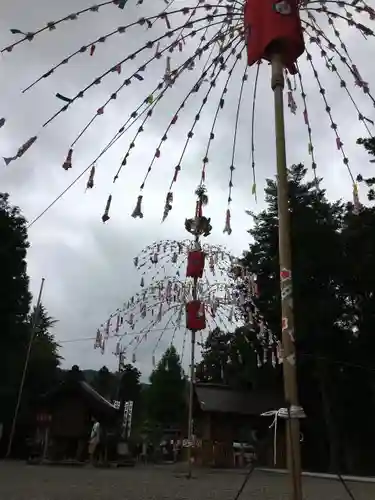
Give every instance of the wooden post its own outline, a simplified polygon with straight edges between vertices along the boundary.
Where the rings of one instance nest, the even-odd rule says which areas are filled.
[[[22,398],[23,390],[30,358],[32,346],[35,336],[37,332],[37,328],[39,323],[39,317],[40,311],[41,301],[45,278],[42,278],[38,297],[36,307],[34,312],[33,319],[28,347],[25,361],[18,393],[17,401],[14,414],[8,445],[6,456],[8,459],[11,453],[12,447],[20,405]]]
[[[284,83],[283,64],[281,54],[275,53],[271,60],[272,74],[271,86],[274,93],[276,148],[277,170],[277,186],[279,229],[279,250],[282,334],[283,356],[284,389],[286,402],[289,408],[289,417],[286,422],[287,430],[287,460],[292,482],[293,500],[302,500],[301,464],[300,445],[300,427],[298,418],[290,412],[291,407],[299,408],[296,363],[296,356],[294,342],[294,326],[291,251],[291,241],[288,178],[286,156],[283,95]]]

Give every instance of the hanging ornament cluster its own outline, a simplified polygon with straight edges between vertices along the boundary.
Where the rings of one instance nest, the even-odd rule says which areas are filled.
[[[165,240],[154,242],[143,249],[133,260],[135,268],[141,272],[141,286],[145,286],[145,279],[151,282],[165,275],[175,273],[176,277],[182,276],[185,265],[187,277],[195,277],[191,273],[203,273],[197,278],[205,274],[204,266],[207,265],[207,271],[210,275],[210,282],[215,275],[221,281],[226,281],[228,272],[235,260],[232,254],[223,246],[203,243],[200,250],[196,250],[196,243],[190,239],[184,240]]]
[[[195,248],[189,251],[187,258],[186,278],[193,278],[192,291],[192,295],[193,299],[186,303],[186,325],[187,329],[193,332],[197,332],[206,329],[206,322],[205,305],[202,301],[198,299],[198,280],[202,278],[205,265],[205,254],[202,250],[200,240],[201,235],[208,236],[212,228],[210,224],[210,220],[203,215],[203,208],[208,202],[208,197],[206,193],[206,188],[201,184],[197,189],[195,193],[197,197],[195,215],[194,219],[186,219],[185,224],[185,229],[190,233],[195,236],[194,243]]]
[[[361,37],[361,52],[365,59],[366,41],[372,39],[375,10],[364,0],[346,3],[339,0],[303,0],[239,0],[232,2],[225,0],[187,0],[183,6],[160,0],[160,11],[150,16],[150,3],[142,0],[130,4],[127,0],[112,0],[103,2],[45,23],[40,29],[32,32],[11,28],[11,42],[1,50],[5,63],[11,52],[21,45],[36,43],[42,33],[49,32],[53,43],[53,32],[63,24],[76,21],[86,15],[107,15],[114,6],[124,18],[124,23],[99,36],[95,36],[49,68],[22,90],[26,94],[32,91],[43,81],[61,74],[73,59],[86,57],[79,68],[105,53],[107,40],[125,37],[142,40],[145,33],[147,40],[128,52],[115,57],[105,70],[71,95],[64,95],[56,89],[55,97],[62,106],[43,123],[41,132],[27,140],[14,153],[4,156],[6,166],[24,156],[49,125],[67,111],[72,111],[76,103],[90,94],[91,90],[103,84],[112,75],[121,77],[119,84],[96,108],[96,112],[88,118],[71,144],[67,145],[66,158],[60,162],[67,172],[76,171],[72,160],[76,146],[87,132],[96,125],[100,128],[100,118],[110,106],[116,106],[122,94],[138,86],[144,94],[92,163],[66,184],[73,185],[87,172],[87,189],[93,188],[95,168],[100,168],[99,160],[132,128],[134,132],[114,173],[114,182],[131,162],[135,149],[143,147],[142,138],[156,113],[169,114],[170,119],[147,163],[136,167],[140,172],[144,171],[132,216],[140,219],[144,217],[143,204],[146,186],[158,170],[158,162],[163,159],[163,169],[168,168],[169,159],[163,152],[166,142],[173,139],[173,133],[181,137],[181,127],[188,129],[181,153],[171,168],[170,182],[165,189],[165,202],[162,219],[167,220],[176,198],[175,188],[187,158],[188,147],[196,136],[202,113],[212,113],[211,125],[207,129],[207,141],[200,171],[200,185],[207,184],[211,163],[217,162],[215,140],[220,124],[225,124],[226,142],[230,144],[227,205],[225,209],[223,231],[232,234],[232,219],[231,206],[234,194],[242,110],[249,110],[252,126],[249,145],[252,173],[252,192],[256,199],[256,128],[258,121],[257,93],[263,78],[268,78],[268,65],[260,63],[269,60],[269,47],[282,41],[282,55],[285,71],[287,104],[293,120],[299,119],[306,130],[306,155],[316,176],[318,148],[313,141],[315,121],[320,130],[324,125],[320,115],[317,123],[314,114],[319,99],[326,116],[327,131],[331,127],[334,144],[353,185],[353,202],[357,213],[361,207],[356,179],[352,173],[341,126],[335,117],[336,112],[324,82],[323,72],[327,71],[332,82],[337,84],[337,91],[342,93],[342,106],[351,107],[368,137],[373,137],[374,120],[362,111],[373,107],[375,103],[365,70],[355,62],[349,46],[351,39],[349,33],[355,30]],[[174,100],[169,98],[173,88],[191,71],[194,75],[191,87],[183,94],[179,106],[167,109]],[[210,220],[195,217],[186,221],[186,229],[193,235],[208,235],[211,230]],[[228,90],[238,95],[234,122],[225,114]],[[112,196],[110,192],[102,219],[109,221]],[[189,125],[184,117],[186,109],[197,108]],[[6,119],[2,116],[0,125],[7,133]],[[159,78],[156,84],[152,83],[159,70]],[[75,124],[80,117],[72,115]],[[215,176],[220,165],[215,166]],[[74,89],[74,77],[70,78]],[[41,139],[37,143],[44,147]]]
[[[155,344],[153,351],[154,356],[162,338],[172,332],[172,337],[184,330],[189,319],[196,317],[199,324],[204,328],[213,329],[219,324],[223,325],[226,329],[231,330],[242,323],[240,313],[236,311],[234,315],[235,301],[232,288],[229,282],[209,281],[207,275],[196,287],[191,279],[181,280],[175,277],[166,276],[160,280],[153,280],[150,285],[143,288],[120,307],[99,327],[95,347],[100,347],[109,339],[116,339],[115,356],[123,355],[124,359],[128,356],[134,362],[136,351],[142,343],[153,340]]]
[[[245,330],[251,328],[257,330],[256,338],[258,342],[254,349],[261,343],[264,349],[267,330],[253,300],[258,295],[256,278],[240,265],[240,261],[232,256],[224,247],[217,245],[201,244],[200,237],[205,233],[193,230],[193,240],[166,240],[152,243],[133,259],[134,266],[141,272],[140,290],[111,315],[98,331],[97,338],[117,337],[115,355],[119,357],[119,367],[129,355],[132,363],[136,363],[136,351],[143,342],[153,339],[152,361],[155,365],[156,351],[162,339],[168,331],[172,332],[171,344],[181,329],[185,329],[182,349],[184,352],[186,331],[199,332],[203,346],[202,330],[211,331],[219,327],[228,332],[232,332],[241,325]],[[202,184],[196,191],[197,197],[193,227],[200,227],[199,219],[210,221],[203,214],[208,198],[206,190]],[[274,342],[269,340],[268,347],[271,353],[273,364],[275,356]],[[262,363],[267,363],[267,356],[263,353]],[[253,345],[246,332],[244,337]],[[183,269],[185,269],[185,278],[181,277]],[[167,274],[171,270],[175,274]],[[223,281],[218,280],[218,274]]]
[[[175,342],[182,336],[181,358],[184,356],[187,331],[191,329],[199,332],[202,345],[206,334],[219,326],[227,331],[232,332],[239,326],[244,324],[233,283],[227,276],[237,260],[223,247],[218,245],[201,244],[196,238],[192,241],[188,240],[177,241],[167,240],[151,243],[132,261],[141,274],[139,291],[131,297],[102,324],[98,331],[101,338],[112,338],[116,340],[115,354],[119,358],[119,364],[123,365],[127,358],[133,363],[137,363],[137,350],[145,343],[153,343],[152,354],[152,363],[155,367],[157,354],[162,340],[169,336],[171,344]],[[188,274],[189,263],[192,268],[190,277],[183,277],[184,270]],[[174,274],[167,275],[168,265]],[[203,213],[199,208],[198,213]],[[175,263],[176,254],[178,258]]]
[[[260,367],[270,361],[274,368],[277,363],[282,363],[282,358],[280,350],[281,345],[274,333],[269,328],[266,323],[265,319],[257,307],[256,303],[259,296],[259,292],[256,275],[247,269],[239,259],[233,266],[231,271],[233,282],[233,288],[236,304],[241,313],[245,325],[240,329],[240,333],[256,353],[257,361],[257,366]]]

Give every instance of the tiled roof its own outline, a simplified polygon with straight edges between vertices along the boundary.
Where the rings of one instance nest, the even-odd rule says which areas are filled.
[[[232,414],[251,415],[255,416],[267,411],[278,409],[284,406],[283,397],[279,394],[259,390],[245,391],[234,390],[227,386],[212,384],[204,384],[202,383],[195,386],[195,393],[200,409],[205,412],[228,413]]]

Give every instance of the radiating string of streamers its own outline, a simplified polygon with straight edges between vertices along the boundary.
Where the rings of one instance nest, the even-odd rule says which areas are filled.
[[[95,177],[101,159],[124,135],[131,127],[138,126],[136,133],[124,149],[125,153],[113,179],[118,179],[125,165],[131,167],[130,154],[139,143],[142,148],[141,136],[158,111],[162,112],[172,88],[182,85],[186,76],[193,71],[195,83],[181,97],[181,104],[172,110],[170,122],[142,175],[143,179],[132,215],[136,218],[143,218],[143,200],[152,175],[158,175],[155,161],[161,157],[163,147],[171,134],[180,134],[185,122],[182,110],[195,106],[193,101],[202,95],[202,101],[190,126],[179,158],[172,168],[171,179],[166,193],[162,220],[167,219],[176,196],[176,185],[190,145],[196,138],[197,125],[203,113],[211,113],[212,121],[207,127],[209,134],[203,163],[199,173],[201,187],[207,183],[207,163],[213,160],[213,141],[220,123],[226,123],[225,94],[238,83],[240,90],[235,121],[233,127],[232,155],[229,175],[228,194],[224,228],[225,233],[231,234],[231,208],[234,184],[235,157],[238,146],[239,129],[243,122],[239,118],[248,95],[244,90],[245,77],[254,77],[254,88],[252,99],[250,157],[252,173],[252,191],[256,198],[255,152],[257,89],[261,82],[260,63],[257,59],[256,69],[247,68],[244,73],[237,70],[237,62],[248,45],[248,34],[244,19],[244,8],[249,0],[193,0],[190,5],[179,6],[177,1],[161,2],[160,11],[150,16],[148,3],[140,0],[131,4],[125,0],[115,0],[100,3],[47,23],[38,30],[28,33],[12,27],[12,34],[21,38],[2,48],[5,64],[13,49],[21,44],[35,43],[41,34],[52,32],[61,24],[76,20],[85,14],[102,12],[111,5],[125,14],[126,23],[90,40],[55,64],[26,87],[23,92],[36,91],[39,83],[63,70],[74,59],[88,53],[90,59],[101,53],[107,40],[122,35],[126,41],[131,37],[142,40],[131,53],[116,53],[115,61],[109,64],[106,70],[95,78],[72,96],[56,92],[56,96],[64,105],[40,127],[45,128],[93,89],[104,82],[109,74],[118,74],[124,80],[103,101],[69,146],[62,166],[68,173],[73,170],[76,156],[75,148],[81,139],[99,120],[109,105],[117,106],[126,89],[137,84],[144,96],[126,121],[88,167],[83,170],[44,210],[31,221],[30,227],[48,211],[88,172],[86,189],[91,192],[96,185]],[[304,0],[299,6],[308,64],[318,85],[317,89],[335,135],[337,149],[348,171],[353,187],[353,196],[357,212],[360,207],[357,188],[344,147],[339,124],[334,121],[329,98],[323,84],[322,71],[315,61],[314,49],[308,49],[308,44],[318,49],[328,71],[343,90],[369,137],[373,137],[374,120],[370,114],[364,115],[362,103],[358,104],[351,86],[359,88],[374,107],[375,99],[371,92],[369,84],[362,76],[362,69],[357,65],[342,25],[359,33],[364,43],[373,39],[374,32],[370,25],[375,19],[375,10],[365,1],[348,2],[339,0]],[[306,86],[306,65],[298,64],[294,76],[287,72],[285,76],[287,104],[292,114],[297,116],[297,92],[302,100],[302,118],[308,133],[307,153],[311,159],[312,169],[316,180],[316,157],[318,145],[312,143],[312,127],[311,105],[308,113]],[[35,132],[16,151],[5,157],[6,166],[23,157],[34,145],[41,134]],[[159,68],[158,60],[163,60],[164,66],[158,85],[147,86],[148,78],[154,68]],[[108,222],[114,193],[109,193],[101,219]],[[221,96],[216,106],[214,88],[223,81]],[[6,128],[6,117],[1,117],[0,128]],[[345,77],[341,67],[349,72],[350,80]],[[140,61],[137,68],[131,67],[136,59]],[[138,19],[128,19],[135,13]],[[204,53],[208,59],[202,64]],[[148,40],[144,41],[140,35],[145,35]],[[309,101],[313,97],[309,88]],[[198,44],[193,41],[197,36]]]
[[[209,96],[216,84],[218,77],[223,70],[232,52],[229,52],[216,74],[212,75],[209,88],[204,97],[201,105],[195,117],[192,125],[187,134],[187,138],[184,145],[171,182],[168,193],[172,192],[172,186],[177,182],[178,176],[181,170],[181,165],[189,143],[194,135],[194,129],[200,118],[200,114],[207,101]],[[153,165],[156,159],[160,158],[161,153],[160,152],[163,142],[167,140],[167,135],[171,127],[177,120],[178,115],[185,106],[189,98],[193,93],[198,91],[201,83],[205,80],[208,74],[210,67],[204,72],[202,74],[199,80],[193,87],[191,91],[186,96],[178,108],[175,115],[165,131],[158,145],[153,158],[148,167],[139,190],[142,192],[145,186],[147,180],[152,170]],[[230,41],[227,47],[222,52],[224,53],[230,50],[234,41]],[[239,45],[240,41],[238,41],[233,50]],[[233,64],[233,69],[237,61],[237,58]],[[211,66],[215,65],[215,60],[214,60]],[[169,212],[172,207],[170,202]],[[169,196],[169,202],[171,201]]]
[[[181,171],[181,165],[187,150],[188,145],[194,134],[194,129],[200,119],[200,115],[206,103],[211,92],[216,87],[216,82],[221,72],[226,68],[226,64],[230,56],[236,48],[238,46],[235,46],[227,57],[221,64],[220,68],[216,74],[211,76],[210,86],[202,101],[202,103],[195,117],[192,125],[187,135],[187,139],[183,148],[171,182],[167,196],[172,192],[172,187],[177,181],[179,172]],[[222,109],[224,108],[225,100],[224,96],[228,89],[228,85],[233,73],[233,71],[237,63],[241,57],[237,57],[228,72],[228,75],[219,101],[218,108]],[[200,175],[200,186],[206,177],[206,171],[205,167],[209,160],[207,155],[203,160],[203,168]],[[168,210],[163,213],[168,214],[173,207],[169,204]],[[211,131],[209,141],[213,140]],[[242,55],[240,51],[237,55],[238,56]]]
[[[246,63],[244,72],[241,81],[240,89],[236,112],[233,140],[232,149],[231,163],[229,169],[230,170],[228,188],[228,193],[226,219],[224,228],[223,232],[229,235],[231,234],[232,230],[230,222],[231,215],[230,210],[232,200],[233,178],[235,167],[235,156],[236,152],[238,127],[241,107],[244,85],[247,80],[247,74],[248,68]]]
[[[253,97],[252,101],[251,122],[251,148],[250,157],[252,172],[252,193],[255,198],[256,203],[257,201],[257,192],[255,162],[255,125],[256,101],[258,85],[260,68],[260,62],[258,62],[256,72],[254,83]]]
[[[118,2],[115,0],[109,0],[89,7],[68,15],[56,21],[50,21],[43,27],[34,32],[25,33],[17,28],[13,28],[10,30],[12,34],[17,35],[23,35],[23,38],[9,45],[0,51],[2,54],[8,52],[12,52],[13,49],[20,44],[26,41],[30,42],[34,40],[36,36],[46,31],[54,31],[58,25],[64,22],[69,21],[73,21],[77,20],[80,15],[90,12],[99,12],[100,8],[107,5],[115,4]]]
[[[146,123],[151,117],[153,115],[154,109],[161,100],[165,93],[171,85],[167,85],[152,103],[148,97],[148,101],[151,106],[151,108],[144,119],[134,137],[130,143],[129,147],[115,176],[114,181],[118,179],[119,174],[121,173],[122,167],[126,165],[130,152],[135,146],[136,140],[143,131]],[[197,86],[199,86],[200,82],[205,83],[203,79],[200,77],[186,97],[183,103],[172,118],[169,126],[162,138],[164,138],[172,126],[176,124],[179,111],[184,108],[186,102],[196,90]],[[200,44],[194,56],[193,60],[198,57],[212,45],[212,50],[215,46],[211,43],[215,40],[213,38],[210,42],[202,46]],[[184,70],[186,66],[185,62],[173,71],[173,82],[174,83]],[[154,159],[160,157],[160,148],[163,141],[162,139],[155,153]],[[163,88],[163,84],[159,84],[159,88]],[[205,67],[207,67],[208,59]],[[219,35],[215,35],[215,38]],[[212,67],[212,64],[208,67]],[[152,166],[148,168],[152,168]]]
[[[303,116],[304,122],[306,126],[308,135],[308,152],[311,157],[311,164],[315,182],[317,189],[318,187],[318,180],[316,171],[317,169],[317,164],[315,158],[314,148],[312,136],[312,132],[307,105],[307,95],[305,91],[301,72],[297,63],[297,69],[298,71],[297,75],[299,80],[301,97],[303,101]]]
[[[171,267],[181,269],[182,264],[187,265],[189,255],[195,248],[193,240],[163,240],[149,245],[134,258],[134,265],[141,273],[140,290],[109,316],[107,320],[98,328],[95,344],[104,354],[106,343],[112,338],[117,338],[115,353],[124,363],[127,356],[131,356],[131,362],[136,363],[136,351],[145,342],[153,341],[152,363],[155,367],[157,351],[163,338],[168,331],[172,331],[170,342],[175,343],[184,327],[185,310],[192,296],[194,284],[189,278],[182,280],[179,275],[167,275]],[[220,326],[230,331],[243,324],[239,298],[246,299],[249,304],[253,304],[254,313],[251,321],[253,325],[259,318],[255,318],[257,309],[251,298],[254,289],[248,286],[248,294],[234,287],[234,282],[228,279],[228,273],[236,264],[237,260],[223,246],[204,244],[202,248],[206,257],[207,265],[204,272],[204,279],[198,283],[195,297],[202,302],[208,322],[207,327],[208,332]],[[159,271],[166,273],[159,280],[155,279]],[[242,270],[241,283],[246,281],[246,272]],[[204,338],[201,334],[201,343],[204,344]],[[224,281],[217,281],[221,275]],[[183,349],[186,342],[183,338]],[[159,332],[156,338],[154,332]],[[148,277],[148,284],[144,279]]]

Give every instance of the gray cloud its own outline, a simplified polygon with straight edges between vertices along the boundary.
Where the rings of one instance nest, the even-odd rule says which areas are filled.
[[[173,209],[165,224],[160,223],[166,193],[195,116],[208,89],[207,83],[191,97],[162,147],[160,159],[155,162],[144,190],[144,220],[133,220],[129,215],[134,208],[139,189],[156,148],[177,107],[198,78],[198,69],[203,67],[207,53],[197,65],[197,70],[184,73],[157,106],[153,116],[148,122],[116,184],[111,182],[138,127],[134,125],[97,164],[95,189],[85,193],[85,178],[71,189],[30,231],[29,271],[34,295],[42,275],[46,277],[44,301],[50,313],[57,318],[56,337],[62,341],[94,336],[97,327],[139,287],[139,277],[132,265],[132,257],[152,241],[165,238],[186,238],[183,221],[194,211],[194,190],[200,179],[200,171],[213,119],[227,75],[221,75],[204,108],[184,158],[178,182],[174,189]],[[146,51],[123,67],[122,76],[112,73],[45,129],[39,128],[61,105],[54,95],[57,91],[71,97],[102,73],[142,45],[150,37],[160,36],[167,28],[160,19],[149,32],[140,27],[129,29],[124,35],[116,35],[97,47],[94,57],[82,53],[24,95],[19,92],[55,64],[84,44],[149,12],[157,12],[165,6],[164,1],[144,1],[143,7],[137,7],[134,0],[130,0],[123,12],[110,4],[97,13],[89,13],[76,21],[65,23],[52,32],[43,33],[31,43],[23,43],[1,59],[1,113],[9,120],[1,132],[1,156],[12,155],[25,140],[38,133],[39,139],[26,155],[1,171],[2,189],[11,193],[13,203],[19,204],[29,221],[38,215],[81,171],[91,163],[132,112],[154,88],[163,76],[165,60],[155,61],[146,69],[144,82],[135,82],[125,88],[75,146],[72,169],[66,173],[61,167],[71,142],[116,88],[154,53],[154,49]],[[232,73],[224,109],[220,112],[207,168],[207,184],[210,200],[207,212],[212,218],[214,231],[207,241],[226,244],[233,253],[239,254],[248,244],[247,230],[251,222],[244,209],[260,210],[264,206],[262,191],[265,179],[274,175],[273,97],[270,87],[270,70],[266,63],[261,65],[255,117],[256,170],[259,202],[257,206],[251,193],[252,177],[250,160],[251,114],[255,68],[251,68],[243,93],[236,146],[232,212],[233,235],[229,238],[223,235],[236,110],[245,61],[244,57]],[[308,105],[319,175],[325,178],[324,184],[331,198],[351,198],[351,181],[341,160],[318,87],[306,58],[302,56],[300,64]],[[356,138],[366,133],[346,92],[340,85],[337,76],[326,68],[318,47],[309,46],[354,174],[370,174],[370,167],[366,155],[355,143]],[[29,31],[90,4],[87,0],[56,2],[37,0],[31,9],[25,9],[22,0],[4,0],[0,22],[0,45],[4,46],[15,40],[8,30],[13,27]],[[296,91],[297,113],[294,117],[286,108],[287,145],[288,163],[303,162],[309,166],[307,131],[302,118],[303,109],[300,95]],[[366,41],[361,34],[339,19],[334,22],[364,80],[372,83],[375,72],[370,67],[373,39]],[[66,366],[77,363],[84,367],[116,366],[112,345],[103,356],[93,349],[93,341],[61,343]],[[371,102],[355,84],[349,71],[335,57],[335,62],[357,104],[365,116],[374,119],[374,108]],[[150,354],[158,332],[149,333],[149,342],[141,346],[138,357],[139,365],[145,373],[150,372]],[[183,54],[172,53],[172,67],[181,63],[199,43],[198,36],[188,42]],[[113,195],[110,221],[104,226],[100,220],[109,193]],[[319,13],[317,19],[332,39],[332,31]],[[172,25],[176,26],[181,16],[170,17]],[[170,340],[165,338],[159,349],[164,349]],[[181,348],[183,335],[179,333],[176,338]],[[371,22],[361,15],[361,22],[370,26]],[[182,3],[194,6],[195,0]]]

